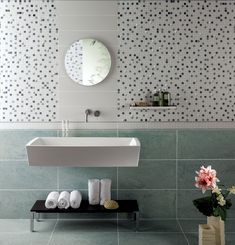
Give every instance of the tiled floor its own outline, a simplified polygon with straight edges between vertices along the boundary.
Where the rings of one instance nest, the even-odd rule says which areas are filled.
[[[140,228],[138,232],[135,231],[135,224],[131,221],[119,221],[118,226],[116,221],[100,221],[56,220],[45,220],[35,223],[35,228],[36,232],[29,232],[29,220],[0,220],[0,244],[3,245],[81,245],[163,245],[171,245],[175,244],[180,245],[198,245],[198,241],[197,228],[199,223],[205,223],[204,221],[196,220],[178,220],[180,221],[172,220],[144,221],[140,221]],[[226,223],[226,245],[235,245],[235,220],[231,220]]]

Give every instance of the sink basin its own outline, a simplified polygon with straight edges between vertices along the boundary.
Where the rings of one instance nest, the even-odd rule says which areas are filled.
[[[138,166],[140,147],[140,141],[136,138],[112,137],[38,137],[30,141],[26,146],[29,164],[31,166],[68,166],[91,167],[116,167],[118,166],[123,167]]]

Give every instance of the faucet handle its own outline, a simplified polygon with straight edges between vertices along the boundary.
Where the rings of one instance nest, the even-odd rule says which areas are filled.
[[[95,117],[99,117],[101,113],[99,112],[101,111],[98,110],[94,111],[94,115]]]

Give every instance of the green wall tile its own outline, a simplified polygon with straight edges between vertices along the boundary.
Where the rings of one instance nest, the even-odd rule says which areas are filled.
[[[92,130],[69,130],[69,136],[72,137],[117,137],[117,130],[96,130],[90,129]]]
[[[48,167],[36,167],[28,166],[28,162],[0,162],[0,189],[52,189],[52,190],[57,188],[57,173],[56,168]]]
[[[52,131],[40,130],[36,131],[28,130],[0,130],[0,160],[11,159],[27,159],[25,145],[31,140],[36,137],[53,137],[57,135],[56,131]]]
[[[166,160],[167,161],[157,160],[152,161],[148,160],[141,160],[138,167],[132,167],[118,168],[118,183],[120,189],[176,189],[176,161]]]
[[[119,136],[122,137],[136,137],[140,140],[141,146],[140,158],[143,159],[175,159],[176,155],[176,135],[175,130],[120,130],[119,132]]]
[[[194,186],[195,182],[195,178],[196,174],[195,171],[198,171],[203,164],[206,168],[209,165],[211,165],[213,169],[217,170],[217,175],[220,181],[217,185],[225,185],[224,189],[225,188],[230,187],[235,184],[235,177],[234,179],[235,173],[235,160],[186,160],[182,161],[178,161],[178,188],[181,189],[192,189],[197,188]]]
[[[1,195],[0,204],[0,219],[26,219],[30,217],[30,210],[37,199],[46,199],[47,196],[49,192],[36,190],[34,191],[24,191],[26,190],[20,191],[13,191],[15,190],[9,191],[1,191],[0,189],[0,197]]]
[[[168,190],[119,190],[118,192],[118,196],[120,200],[131,199],[136,199],[138,202],[140,210],[140,217],[143,218],[152,218],[150,219],[159,218],[175,218],[176,215],[175,210],[176,191]]]
[[[192,218],[203,219],[204,216],[197,210],[192,201],[197,198],[203,197],[203,195],[201,191],[194,189],[196,190],[182,190],[178,191],[178,199],[177,197],[178,203],[178,217],[179,219],[184,218]]]
[[[69,189],[77,188],[84,189],[88,189],[88,179],[96,178],[100,179],[104,178],[108,178],[112,180],[112,188],[116,189],[117,187],[117,168],[108,167],[106,168],[99,167],[95,168],[92,167],[88,168],[68,168],[60,167],[59,170],[59,188],[62,189],[62,188]]]
[[[192,201],[197,198],[203,197],[209,195],[209,192],[204,194],[202,194],[202,192],[198,190],[179,190],[178,193],[178,217],[179,219],[184,218],[191,219],[189,218],[194,218],[201,219],[205,218],[196,208],[193,204]],[[234,218],[235,216],[235,206],[232,206],[228,211],[228,218]],[[235,199],[233,198],[232,198],[233,200]]]
[[[235,130],[179,130],[178,135],[178,157],[181,159],[235,159]]]

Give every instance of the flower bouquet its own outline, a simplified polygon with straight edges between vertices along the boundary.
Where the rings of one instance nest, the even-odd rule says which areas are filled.
[[[211,166],[206,167],[202,166],[199,171],[196,171],[197,176],[195,178],[196,183],[195,184],[196,187],[202,190],[203,194],[207,191],[205,190],[210,190],[211,192],[209,196],[207,196],[193,200],[193,203],[198,210],[202,213],[207,216],[221,217],[221,220],[225,221],[227,216],[227,211],[232,205],[232,204],[231,200],[227,197],[231,194],[235,194],[235,186],[230,187],[232,188],[225,189],[223,190],[218,187],[217,182],[219,182],[219,180],[217,176],[216,170],[212,169]]]

